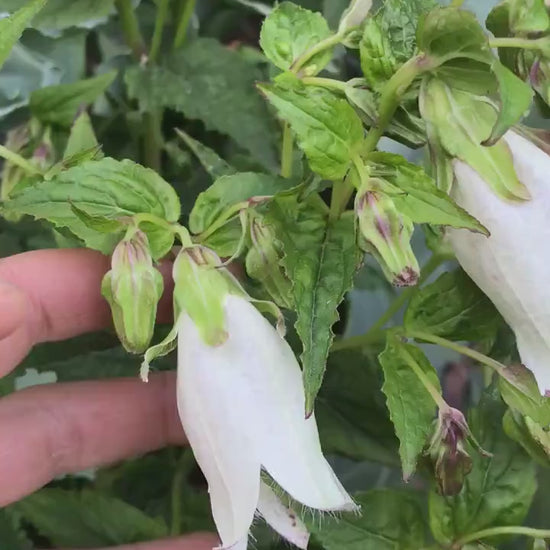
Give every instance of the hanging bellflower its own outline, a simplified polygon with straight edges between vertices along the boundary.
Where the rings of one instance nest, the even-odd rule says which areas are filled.
[[[305,418],[305,398],[301,371],[293,352],[279,332],[263,316],[213,252],[203,247],[195,246],[181,250],[174,266],[176,324],[167,340],[147,352],[144,365],[144,376],[149,360],[175,346],[177,334],[178,363],[177,402],[183,426],[198,463],[207,479],[213,515],[224,549],[243,550],[247,548],[248,532],[256,514],[260,515],[286,539],[300,548],[307,548],[309,535],[304,525],[261,477],[262,470],[296,501],[311,508],[326,511],[356,510],[355,504],[341,485],[322,453],[315,417]],[[273,304],[257,303],[259,307]]]

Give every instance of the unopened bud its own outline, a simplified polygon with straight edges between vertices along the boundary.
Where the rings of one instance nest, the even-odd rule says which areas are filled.
[[[122,240],[113,251],[111,269],[105,276],[102,283],[102,293],[110,305],[116,331],[125,349],[133,353],[142,353],[147,349],[153,336],[158,302],[163,292],[163,278],[159,271],[154,268],[146,234],[138,230],[131,238]]]
[[[396,286],[412,286],[418,282],[420,268],[411,246],[410,242],[414,228],[412,221],[398,211],[392,199],[385,194],[375,189],[364,187],[357,195],[355,205],[361,235],[366,242],[366,248],[375,256],[389,281]]]
[[[276,304],[289,309],[292,307],[291,283],[285,273],[281,264],[282,253],[277,245],[277,240],[271,228],[265,224],[259,216],[252,216],[250,223],[250,234],[252,245],[246,257],[246,265],[247,273],[254,279],[260,282]]]

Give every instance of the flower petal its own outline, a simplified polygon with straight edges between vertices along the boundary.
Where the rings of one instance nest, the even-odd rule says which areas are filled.
[[[260,486],[260,496],[258,506],[258,511],[267,523],[278,533],[288,541],[300,548],[306,550],[310,536],[306,527],[293,510],[284,505],[275,493],[269,486],[262,482]]]
[[[257,455],[265,468],[278,484],[296,500],[308,506],[323,510],[353,510],[357,507],[341,485],[322,453],[315,418],[305,419],[305,398],[300,367],[289,345],[249,302],[240,297],[231,295],[226,298],[226,310],[229,339],[222,347],[232,351],[232,387],[242,386],[240,396],[248,395],[239,405],[250,417],[247,429],[252,429],[251,438]]]
[[[248,532],[253,520],[259,496],[260,465],[250,434],[248,409],[244,409],[239,405],[250,396],[242,393],[240,384],[234,381],[233,357],[225,351],[226,343],[213,348],[204,343],[194,323],[187,314],[182,314],[179,321],[178,366],[178,408],[183,426],[197,460],[208,482],[213,516],[224,548],[245,549],[241,541],[247,540]]]

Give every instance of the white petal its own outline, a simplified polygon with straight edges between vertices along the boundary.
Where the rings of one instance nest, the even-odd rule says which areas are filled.
[[[258,507],[258,511],[269,525],[278,533],[288,541],[292,543],[299,548],[306,550],[309,539],[309,533],[306,527],[293,510],[284,505],[271,488],[262,482],[260,486],[260,497]]]
[[[230,546],[217,547],[212,550],[247,550],[248,546],[248,537],[246,537],[237,542],[237,543]]]
[[[182,314],[179,324],[178,363],[178,408],[183,426],[197,460],[208,482],[213,516],[224,548],[245,548],[248,531],[253,520],[259,496],[260,464],[251,439],[252,431],[249,426],[248,410],[240,406],[243,400],[249,399],[249,395],[241,391],[242,387],[235,375],[234,362],[237,358],[231,355],[231,343],[216,347],[211,347],[203,343],[194,324],[186,314]]]
[[[454,161],[457,183],[453,188],[453,196],[457,202],[487,227],[491,234],[489,238],[463,230],[450,230],[449,235],[457,258],[464,269],[493,302],[515,333],[522,362],[534,373],[543,394],[550,389],[550,273],[550,157],[526,139],[512,132],[508,132],[505,137],[513,153],[514,165],[520,180],[525,184],[533,199],[525,202],[507,201],[497,196],[471,167],[460,161]]]
[[[315,418],[305,419],[305,399],[301,371],[294,355],[288,344],[246,299],[235,296],[228,296],[226,303],[227,320],[230,336],[224,347],[232,347],[234,355],[233,384],[243,385],[240,395],[248,394],[248,398],[238,405],[247,409],[253,434],[251,438],[262,464],[279,485],[296,500],[310,507],[325,510],[352,510],[356,508],[351,498],[343,488],[322,453]]]

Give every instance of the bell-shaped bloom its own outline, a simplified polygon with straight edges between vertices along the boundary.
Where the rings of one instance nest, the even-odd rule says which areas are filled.
[[[528,190],[531,199],[525,200],[506,199],[496,193],[468,163],[454,159],[453,164],[456,181],[453,187],[452,194],[457,203],[480,221],[491,232],[489,237],[463,230],[451,230],[448,234],[458,260],[468,274],[493,302],[515,333],[519,352],[523,363],[535,374],[542,395],[550,392],[550,241],[550,157],[535,145],[515,132],[509,131],[503,138],[509,147],[518,179]]]

